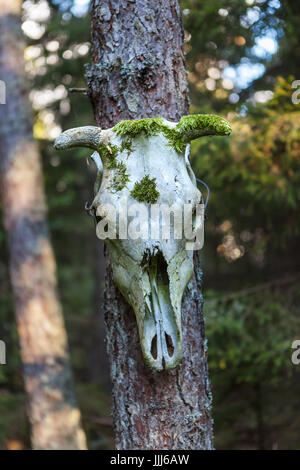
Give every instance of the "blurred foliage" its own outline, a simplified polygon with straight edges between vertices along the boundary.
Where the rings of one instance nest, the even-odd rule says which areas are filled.
[[[298,432],[300,421],[300,414],[294,412],[297,407],[297,395],[300,384],[295,369],[291,365],[291,339],[300,334],[300,320],[299,311],[300,289],[299,285],[285,286],[284,297],[275,282],[274,285],[260,291],[220,297],[216,292],[208,292],[205,309],[206,315],[207,334],[210,342],[209,354],[210,358],[209,362],[215,403],[214,412],[216,423],[216,441],[217,448],[288,448],[292,449],[299,448]],[[290,434],[286,424],[297,431]]]
[[[291,255],[298,264],[291,247],[296,250],[300,224],[298,205],[300,201],[300,171],[299,162],[300,140],[300,110],[290,101],[292,78],[287,81],[280,76],[274,90],[273,98],[265,104],[249,105],[247,114],[242,120],[239,113],[231,113],[233,132],[231,138],[209,139],[200,139],[193,144],[193,155],[192,160],[195,171],[214,189],[209,212],[214,218],[211,232],[219,232],[219,238],[230,235],[235,237],[235,245],[240,247],[240,256],[245,255],[244,260],[251,257],[257,260],[257,253],[263,250],[260,257],[260,264],[272,264],[277,261],[271,255],[269,260],[267,255],[288,247],[287,256]],[[226,254],[226,246],[218,246],[220,254]],[[223,219],[227,220],[227,229],[221,226]],[[220,230],[215,230],[218,223]]]
[[[300,415],[297,402],[300,390],[298,367],[291,364],[291,342],[299,337],[299,257],[298,253],[299,217],[299,106],[292,103],[292,81],[300,78],[298,55],[299,46],[299,9],[297,0],[181,0],[184,22],[188,75],[191,92],[191,113],[213,112],[222,115],[232,123],[233,131],[231,138],[203,138],[193,142],[191,161],[196,174],[210,186],[211,194],[206,225],[206,241],[201,256],[205,278],[206,314],[209,360],[214,400],[216,448],[299,448]],[[59,286],[69,338],[76,388],[90,449],[113,448],[106,360],[101,349],[103,334],[99,312],[100,294],[104,288],[99,267],[93,222],[84,211],[84,203],[91,200],[95,174],[92,166],[86,166],[87,151],[79,149],[57,153],[50,142],[62,129],[93,124],[92,110],[86,94],[71,93],[69,88],[85,88],[84,64],[90,60],[89,16],[84,11],[78,12],[73,1],[46,1],[51,15],[37,22],[46,29],[39,37],[29,38],[26,53],[26,67],[31,83],[30,95],[35,113],[34,135],[40,140],[49,210],[49,223],[57,259]],[[6,340],[8,364],[0,369],[0,448],[27,448],[29,444],[29,427],[25,417],[25,402],[11,293],[8,278],[8,261],[3,230],[0,226],[0,338]],[[275,54],[259,52],[258,44],[261,37],[271,37],[279,47]],[[241,84],[238,80],[245,72],[253,67],[261,72]],[[226,75],[229,69],[235,73],[235,79]]]
[[[229,98],[232,93],[238,93],[242,90],[230,81],[224,82],[224,69],[230,67],[245,66],[250,71],[251,65],[256,67],[260,65],[263,70],[270,65],[270,55],[257,55],[256,42],[260,37],[268,35],[277,40],[281,39],[285,23],[282,20],[282,6],[278,0],[253,1],[229,0],[213,0],[209,2],[202,0],[181,0],[185,29],[185,47],[187,55],[187,65],[191,90],[192,104],[196,106],[201,106],[202,111],[207,112],[213,108],[218,112],[224,111],[231,107]],[[237,74],[241,73],[237,67]]]

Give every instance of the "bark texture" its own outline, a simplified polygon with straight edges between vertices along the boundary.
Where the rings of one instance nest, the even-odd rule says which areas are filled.
[[[34,449],[86,449],[85,436],[80,424],[80,413],[75,403],[71,373],[68,356],[67,339],[61,309],[56,290],[55,261],[47,230],[45,201],[40,158],[38,148],[32,137],[32,120],[30,107],[27,97],[27,91],[23,65],[24,47],[20,24],[21,4],[20,0],[0,0],[0,78],[5,81],[7,93],[5,105],[0,105],[0,180],[4,222],[10,255],[10,268],[18,330],[24,367],[25,386],[28,397],[28,410],[32,434],[32,445]]]
[[[211,395],[208,374],[201,288],[202,280],[197,254],[195,254],[195,273],[187,288],[182,305],[182,318],[184,358],[180,366],[171,371],[155,372],[146,367],[142,357],[135,316],[132,310],[114,285],[110,263],[107,258],[105,313],[107,332],[107,348],[111,363],[113,390],[116,445],[117,449],[212,449]],[[111,127],[121,120],[160,116],[172,121],[178,121],[182,115],[188,114],[188,93],[183,48],[183,34],[180,9],[177,0],[145,0],[141,2],[133,0],[92,0],[92,28],[93,64],[87,72],[89,93],[94,109],[96,121],[103,128]]]

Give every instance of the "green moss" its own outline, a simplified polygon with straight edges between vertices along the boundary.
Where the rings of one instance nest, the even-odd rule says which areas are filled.
[[[155,204],[159,196],[159,193],[156,188],[156,180],[155,178],[151,179],[147,174],[140,182],[136,182],[133,189],[130,193],[133,198],[140,202],[146,202],[150,204]]]
[[[177,125],[172,129],[165,125],[163,118],[158,117],[145,119],[120,121],[117,125],[113,127],[113,131],[118,135],[127,138],[122,141],[120,149],[115,146],[111,147],[112,152],[109,151],[108,147],[103,144],[106,161],[112,161],[111,165],[116,165],[116,162],[113,163],[118,151],[128,150],[130,153],[132,150],[132,139],[142,134],[148,137],[157,135],[161,132],[168,141],[168,145],[175,149],[176,152],[183,153],[187,143],[193,139],[203,136],[210,135],[229,135],[231,132],[231,126],[226,120],[218,116],[210,114],[199,114],[182,117]]]
[[[169,145],[173,147],[176,151],[180,153],[184,152],[186,145],[190,140],[207,135],[229,135],[231,132],[231,126],[226,120],[218,116],[209,114],[199,114],[182,117],[174,129],[170,129],[164,122],[162,118],[153,118],[119,122],[113,129],[118,135],[134,138],[143,133],[147,137],[156,135],[162,133],[169,142]]]
[[[197,115],[193,115],[187,116],[182,117],[176,127],[179,133],[184,136],[183,139],[185,143],[195,138],[207,135],[229,135],[232,129],[229,123],[224,119],[218,116],[209,114],[201,114]]]
[[[182,140],[182,137],[180,133],[176,129],[171,129],[166,126],[165,125],[163,130],[162,130],[164,135],[168,141],[168,145],[174,148],[176,152],[180,153],[184,152],[186,147],[187,143]]]
[[[180,132],[174,129],[170,129],[167,125],[164,124],[162,118],[157,117],[152,118],[128,121],[122,121],[116,125],[113,129],[118,135],[123,136],[128,136],[134,138],[142,134],[148,137],[157,135],[162,132],[163,134],[169,142],[169,145],[173,147],[177,152],[183,152],[187,144],[182,141]]]
[[[120,162],[122,163],[117,163],[115,168],[114,169],[114,175],[113,173],[112,181],[108,188],[109,189],[114,193],[123,189],[130,180],[130,179],[126,171],[126,167],[124,163]]]
[[[117,146],[108,144],[108,145],[103,144],[105,143],[100,143],[98,149],[98,151],[102,158],[106,167],[106,168],[111,169],[116,167],[117,166],[117,162],[116,158],[119,151],[119,149]]]
[[[133,150],[132,140],[131,142],[131,140],[127,138],[128,139],[123,139],[121,144],[120,151],[121,152],[125,151],[126,149],[130,154]]]
[[[121,121],[111,130],[115,131],[119,136],[128,136],[132,138],[136,137],[143,133],[148,137],[150,136],[157,135],[162,129],[164,127],[162,118],[157,117],[155,118],[150,118],[146,119]]]

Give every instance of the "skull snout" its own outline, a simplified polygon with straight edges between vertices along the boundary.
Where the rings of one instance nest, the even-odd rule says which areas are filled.
[[[145,358],[150,366],[156,370],[170,369],[176,366],[180,361],[182,357],[181,344],[181,328],[177,321],[170,297],[169,280],[167,270],[167,264],[161,252],[145,258],[142,265],[144,280],[148,287],[146,291],[145,300],[146,310],[143,325],[143,332],[142,345]]]

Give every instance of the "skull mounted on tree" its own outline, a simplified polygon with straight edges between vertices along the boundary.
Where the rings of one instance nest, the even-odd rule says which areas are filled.
[[[175,368],[182,359],[181,303],[185,289],[193,274],[193,251],[187,248],[187,240],[184,236],[165,238],[161,218],[154,218],[149,206],[158,204],[177,208],[183,211],[185,205],[189,205],[192,212],[201,201],[201,194],[196,184],[196,179],[189,161],[189,142],[201,136],[216,135],[230,135],[231,129],[230,124],[221,117],[203,114],[183,117],[177,124],[161,118],[152,118],[128,121],[121,121],[111,129],[102,130],[98,127],[81,127],[65,131],[56,139],[55,146],[58,150],[81,146],[95,150],[92,156],[97,168],[94,200],[89,209],[94,211],[101,228],[108,222],[114,227],[113,235],[105,238],[111,256],[114,281],[127,301],[133,308],[136,316],[141,346],[145,362],[148,366],[157,371]],[[140,229],[140,236],[134,239],[127,237],[127,226],[136,212],[145,210],[144,227]],[[116,214],[121,214],[128,213],[125,232],[120,218],[116,219]],[[203,222],[195,218],[194,225],[194,234]],[[104,210],[108,206],[113,207],[111,215]],[[148,233],[149,226],[151,226],[151,237],[142,235]],[[170,229],[175,230],[174,219]]]

